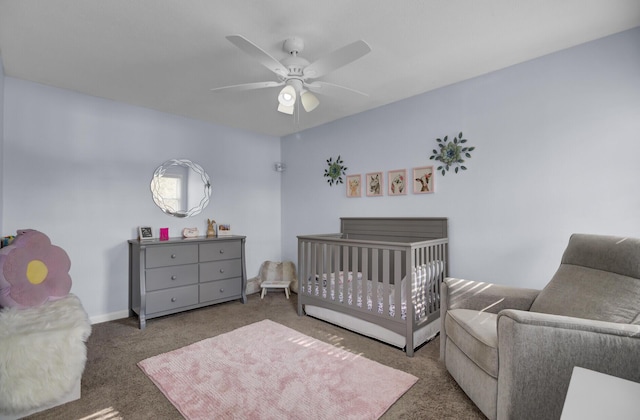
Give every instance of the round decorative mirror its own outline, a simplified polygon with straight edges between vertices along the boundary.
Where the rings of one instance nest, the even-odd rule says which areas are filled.
[[[173,159],[165,162],[156,169],[151,180],[151,189],[154,202],[163,212],[176,217],[189,217],[200,213],[208,204],[210,195],[211,185],[209,177],[201,166],[189,160],[183,159]]]

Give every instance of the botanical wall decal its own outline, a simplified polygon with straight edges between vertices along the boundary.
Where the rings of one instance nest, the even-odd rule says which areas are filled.
[[[459,169],[465,170],[467,169],[462,163],[466,162],[462,157],[471,158],[471,152],[476,148],[474,147],[463,146],[463,144],[467,142],[467,140],[463,138],[463,134],[461,131],[458,136],[449,141],[447,135],[442,139],[438,138],[437,143],[440,149],[441,150],[433,149],[433,154],[429,159],[439,161],[443,163],[443,165],[437,167],[437,170],[441,171],[443,177],[450,168],[454,168],[455,173],[458,173]]]
[[[331,187],[335,183],[336,184],[342,184],[343,180],[342,176],[345,175],[345,172],[348,168],[342,165],[344,163],[341,158],[339,154],[334,162],[332,157],[327,160],[328,167],[325,171],[324,176],[328,178],[327,181]]]

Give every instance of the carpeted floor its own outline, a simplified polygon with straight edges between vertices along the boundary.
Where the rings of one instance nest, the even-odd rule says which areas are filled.
[[[141,360],[265,319],[269,319],[336,346],[365,356],[370,359],[417,376],[420,380],[384,414],[382,419],[481,419],[485,418],[452,379],[439,361],[439,338],[417,350],[413,358],[407,357],[401,350],[312,318],[297,316],[295,293],[288,301],[283,293],[269,292],[262,301],[258,294],[250,295],[246,305],[236,301],[155,319],[149,320],[145,330],[138,330],[137,317],[124,319],[93,325],[93,331],[88,343],[88,359],[82,382],[82,399],[27,417],[31,419],[90,420],[120,418],[129,420],[150,419],[182,419],[181,415],[136,365]]]

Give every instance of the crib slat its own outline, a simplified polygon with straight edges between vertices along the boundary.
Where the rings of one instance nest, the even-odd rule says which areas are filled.
[[[402,272],[401,259],[402,255],[400,251],[394,251],[394,274],[393,276],[394,282],[393,286],[394,290],[394,309],[395,307],[394,318],[397,319],[401,319],[402,313],[402,308],[401,299],[403,291]],[[411,284],[410,277],[411,279],[410,273],[406,273],[407,279],[404,283],[405,291],[405,297],[411,295],[406,293]],[[384,300],[387,300],[386,296]]]
[[[331,245],[332,249],[332,253],[333,259],[332,263],[333,271],[333,277],[334,281],[333,286],[334,299],[336,302],[340,302],[340,290],[338,286],[338,281],[340,274],[340,251],[341,245]]]
[[[367,247],[353,247],[355,253],[356,248],[361,252],[358,252],[361,260],[360,265],[362,269],[362,279],[369,279],[372,274],[370,273],[369,269],[370,265],[369,262],[370,248]],[[353,305],[357,307],[357,286],[356,282],[352,282],[351,286],[352,288]],[[361,310],[366,310],[364,304]]]

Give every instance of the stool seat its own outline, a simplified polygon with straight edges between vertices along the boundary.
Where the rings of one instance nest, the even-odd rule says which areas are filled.
[[[281,288],[279,289],[284,289],[287,299],[289,299],[289,295],[290,291],[289,288],[292,281],[276,280],[268,280],[263,282],[260,286],[262,290],[261,295],[261,300],[265,296],[268,288],[276,289]]]
[[[73,293],[63,298],[28,309],[5,308],[0,311],[0,419],[22,418],[27,415],[80,398],[80,382],[86,361],[86,342],[91,332],[90,321],[79,299]]]

